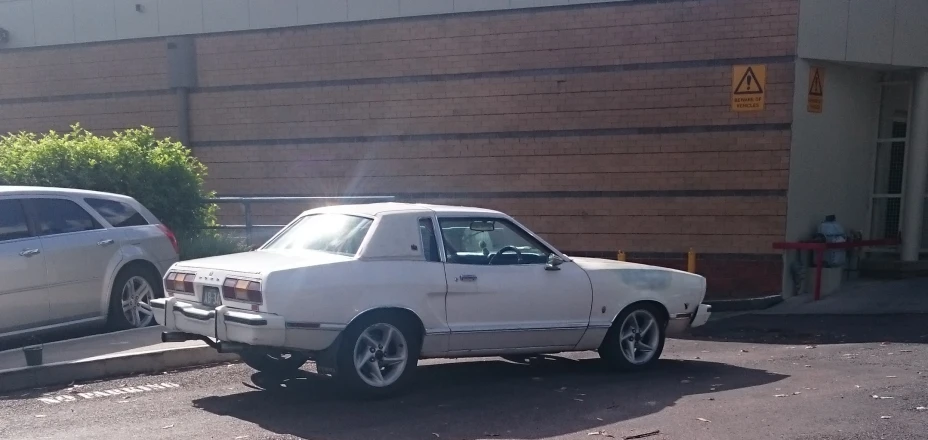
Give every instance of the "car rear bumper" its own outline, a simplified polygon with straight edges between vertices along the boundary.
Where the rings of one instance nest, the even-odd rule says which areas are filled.
[[[700,304],[694,313],[680,314],[671,317],[667,327],[666,334],[672,336],[684,334],[691,328],[699,327],[706,324],[711,315],[711,306],[706,304]]]
[[[282,347],[314,351],[324,350],[334,342],[342,328],[332,326],[324,327],[287,323],[282,316],[271,314],[232,309],[227,306],[211,308],[195,303],[182,301],[172,297],[152,300],[151,304],[156,322],[170,332],[178,332],[207,337],[226,342],[234,342],[248,345],[270,347]]]

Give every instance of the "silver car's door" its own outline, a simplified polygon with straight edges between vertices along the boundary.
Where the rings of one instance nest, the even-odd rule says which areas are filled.
[[[106,229],[91,214],[75,201],[63,198],[38,197],[27,200],[35,217],[36,232],[40,237],[46,258],[48,278],[48,291],[50,302],[50,319],[56,323],[80,321],[99,318],[105,315],[108,295],[105,290],[109,282],[109,269],[120,256],[118,233],[112,229]]]
[[[48,293],[46,287],[46,263],[41,242],[33,233],[29,225],[22,202],[13,198],[0,199],[0,334],[18,332],[47,325],[50,317]]]

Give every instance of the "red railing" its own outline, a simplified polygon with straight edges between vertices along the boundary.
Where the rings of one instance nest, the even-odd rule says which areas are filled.
[[[811,250],[814,254],[816,269],[815,275],[814,300],[817,301],[821,298],[821,278],[824,261],[824,253],[828,250],[886,246],[891,246],[898,245],[902,242],[897,238],[890,239],[849,241],[840,243],[810,242],[779,242],[773,243],[773,248],[781,250]]]

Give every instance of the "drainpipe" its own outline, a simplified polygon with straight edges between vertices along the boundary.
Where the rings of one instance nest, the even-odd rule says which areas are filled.
[[[187,147],[191,145],[189,91],[197,86],[196,49],[194,37],[189,36],[171,37],[166,39],[166,50],[168,69],[168,85],[175,93],[175,103],[177,118],[177,124],[178,140]]]
[[[189,89],[185,87],[179,87],[175,89],[177,122],[178,140],[185,146],[190,147],[190,130],[189,107]]]

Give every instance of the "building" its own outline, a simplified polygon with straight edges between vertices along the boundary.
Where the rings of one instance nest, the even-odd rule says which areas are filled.
[[[772,242],[807,238],[826,214],[835,214],[845,226],[873,239],[903,233],[902,259],[915,260],[927,245],[924,208],[928,155],[928,4],[923,0],[205,0],[0,0],[0,111],[0,132],[62,130],[77,122],[97,133],[144,124],[185,142],[210,169],[209,186],[223,195],[395,195],[406,200],[475,205],[506,210],[569,253],[613,257],[621,249],[634,261],[681,267],[689,247],[699,252],[698,270],[707,276],[712,298],[758,296],[790,290],[790,256],[772,250]],[[258,213],[258,223],[280,223],[305,206],[265,206]]]

